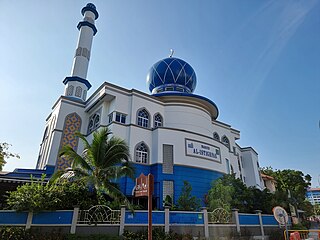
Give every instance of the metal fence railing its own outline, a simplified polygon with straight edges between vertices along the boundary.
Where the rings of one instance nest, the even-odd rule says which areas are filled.
[[[113,210],[107,206],[101,205],[96,205],[98,206],[94,206],[87,210],[80,210],[79,212],[78,219],[77,223],[80,224],[96,224],[94,225],[101,224],[120,224],[120,210]]]
[[[307,230],[288,230],[288,233],[289,239],[287,238],[286,229],[284,232],[284,239],[287,240],[302,240],[309,239],[316,240],[320,239],[320,230],[314,229],[309,229]]]
[[[213,212],[208,212],[208,223],[211,224],[226,224],[231,223],[232,218],[232,214],[223,208],[218,208],[212,211]]]

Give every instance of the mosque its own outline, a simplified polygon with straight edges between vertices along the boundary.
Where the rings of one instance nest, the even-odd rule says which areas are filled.
[[[100,17],[94,4],[88,3],[81,11],[84,19],[78,23],[79,37],[75,52],[71,74],[63,80],[64,92],[53,105],[52,110],[47,118],[43,137],[35,170],[17,169],[12,173],[0,177],[0,182],[4,179],[24,179],[30,172],[34,175],[45,173],[49,176],[55,171],[62,170],[71,166],[71,162],[63,157],[58,157],[58,153],[62,146],[67,144],[71,146],[80,154],[84,147],[73,134],[78,131],[87,136],[88,140],[92,139],[93,132],[104,127],[110,128],[113,134],[125,140],[129,145],[133,163],[136,169],[136,175],[152,173],[154,177],[154,200],[156,208],[163,209],[162,202],[168,194],[175,201],[179,198],[184,181],[188,181],[193,186],[192,195],[203,200],[213,181],[224,174],[233,173],[247,185],[263,189],[264,185],[259,172],[258,153],[251,147],[241,147],[236,143],[240,138],[240,131],[233,128],[228,124],[218,121],[219,110],[215,103],[206,97],[194,94],[197,82],[196,73],[190,64],[181,59],[171,56],[161,60],[152,65],[147,75],[147,83],[150,94],[133,89],[128,89],[106,82],[100,86],[87,99],[87,93],[91,86],[90,82],[86,79],[91,53],[91,49],[93,38],[98,32],[94,22]],[[122,191],[128,198],[133,198],[134,182],[128,178],[122,178],[119,183]]]

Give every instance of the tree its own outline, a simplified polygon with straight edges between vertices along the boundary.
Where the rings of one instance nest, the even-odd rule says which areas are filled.
[[[192,189],[192,187],[188,181],[183,181],[184,184],[180,195],[177,201],[178,206],[177,206],[179,210],[191,211],[199,209],[201,205],[200,203],[200,199],[199,199],[196,197],[191,195]]]
[[[288,169],[280,170],[275,170],[271,167],[267,167],[260,170],[265,174],[274,177],[277,183],[276,188],[276,192],[274,196],[275,202],[284,207],[289,211],[289,203],[297,208],[306,211],[308,214],[310,211],[310,206],[305,202],[305,198],[307,190],[307,188],[311,186],[311,176],[308,174],[304,175],[304,173],[300,171]]]
[[[125,196],[119,189],[115,181],[124,176],[134,178],[134,169],[128,160],[130,159],[129,148],[125,141],[115,136],[110,137],[111,131],[107,128],[93,133],[93,139],[91,145],[86,139],[84,135],[77,133],[77,135],[82,141],[84,145],[84,150],[81,155],[77,154],[75,150],[70,146],[67,145],[63,147],[59,155],[67,158],[72,159],[72,171],[74,175],[74,179],[81,179],[88,183],[88,185],[95,189],[96,193],[99,195],[105,194],[115,200],[122,202],[128,206],[131,206],[128,200]],[[53,176],[52,181],[55,181],[67,171],[71,169],[65,169],[67,170],[58,172]]]
[[[44,210],[71,209],[76,205],[83,209],[86,209],[92,205],[99,203],[96,195],[88,191],[88,187],[84,181],[79,180],[71,182],[66,180],[60,181],[60,184],[52,184],[46,183],[44,174],[41,179],[36,180],[32,179],[30,183],[27,183],[18,187],[16,191],[8,192],[7,203],[8,207],[15,210],[20,211],[31,211],[36,212]]]
[[[239,178],[235,178],[235,174],[227,174],[214,181],[211,188],[208,193],[207,200],[207,204],[210,211],[212,211],[216,208],[223,208],[229,211],[233,208],[237,208],[241,212],[253,212],[256,210],[261,210],[265,213],[271,213],[273,208],[272,201],[273,201],[272,194],[266,189],[262,191],[254,187],[247,187]]]
[[[6,160],[5,159],[12,157],[20,158],[21,157],[17,154],[9,152],[8,150],[10,146],[11,145],[5,142],[4,143],[0,143],[0,170],[1,172],[3,168],[6,163]]]
[[[227,210],[227,211],[231,211],[232,207],[232,200],[235,190],[233,186],[231,185],[225,185],[223,179],[218,179],[213,182],[212,187],[209,191],[207,196],[208,202],[208,207],[210,211],[212,211],[217,208],[223,208]]]

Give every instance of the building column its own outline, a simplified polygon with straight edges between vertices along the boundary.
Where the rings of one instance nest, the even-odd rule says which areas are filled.
[[[261,231],[261,235],[264,240],[265,234],[264,236],[264,231],[262,217],[262,211],[260,210],[255,210],[255,211],[258,215],[259,216],[259,220]]]
[[[70,232],[71,234],[75,234],[76,232],[76,226],[78,221],[79,211],[79,206],[75,206],[74,209],[73,214],[71,227]]]
[[[167,206],[165,206],[165,233],[169,233],[170,229],[170,208]]]
[[[234,220],[235,224],[236,222],[236,227],[237,233],[241,234],[240,226],[239,217],[239,209],[232,209],[232,216]]]
[[[32,210],[31,212],[28,212],[27,220],[26,224],[25,229],[30,229],[32,224],[33,214]]]
[[[119,232],[119,236],[122,236],[124,232],[125,220],[125,213],[126,209],[124,205],[121,206],[120,215],[120,223]]]
[[[205,239],[209,239],[209,228],[208,223],[209,225],[208,220],[208,213],[206,208],[204,207],[202,208],[204,223],[204,231]]]

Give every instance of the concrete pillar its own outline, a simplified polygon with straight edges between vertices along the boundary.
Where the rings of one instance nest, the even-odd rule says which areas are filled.
[[[75,234],[76,232],[76,226],[78,221],[79,211],[79,206],[75,206],[73,212],[72,222],[71,226],[70,231],[71,234]]]
[[[26,224],[25,229],[30,229],[32,224],[33,214],[32,210],[31,212],[28,212],[27,220]]]
[[[262,211],[260,210],[255,210],[255,211],[258,215],[259,217],[259,221],[261,230],[261,234],[263,240],[265,236],[264,234],[264,231],[262,217]]]
[[[236,224],[236,227],[237,233],[241,234],[240,226],[239,217],[239,209],[232,209],[232,216]]]
[[[126,209],[124,205],[121,206],[120,215],[120,223],[119,232],[119,236],[122,236],[124,232],[125,222],[125,213]]]
[[[205,239],[209,239],[209,228],[208,223],[209,225],[208,220],[208,213],[206,208],[204,207],[202,208],[204,223],[204,229]]]
[[[170,229],[170,208],[167,206],[165,206],[165,233],[169,233]]]

